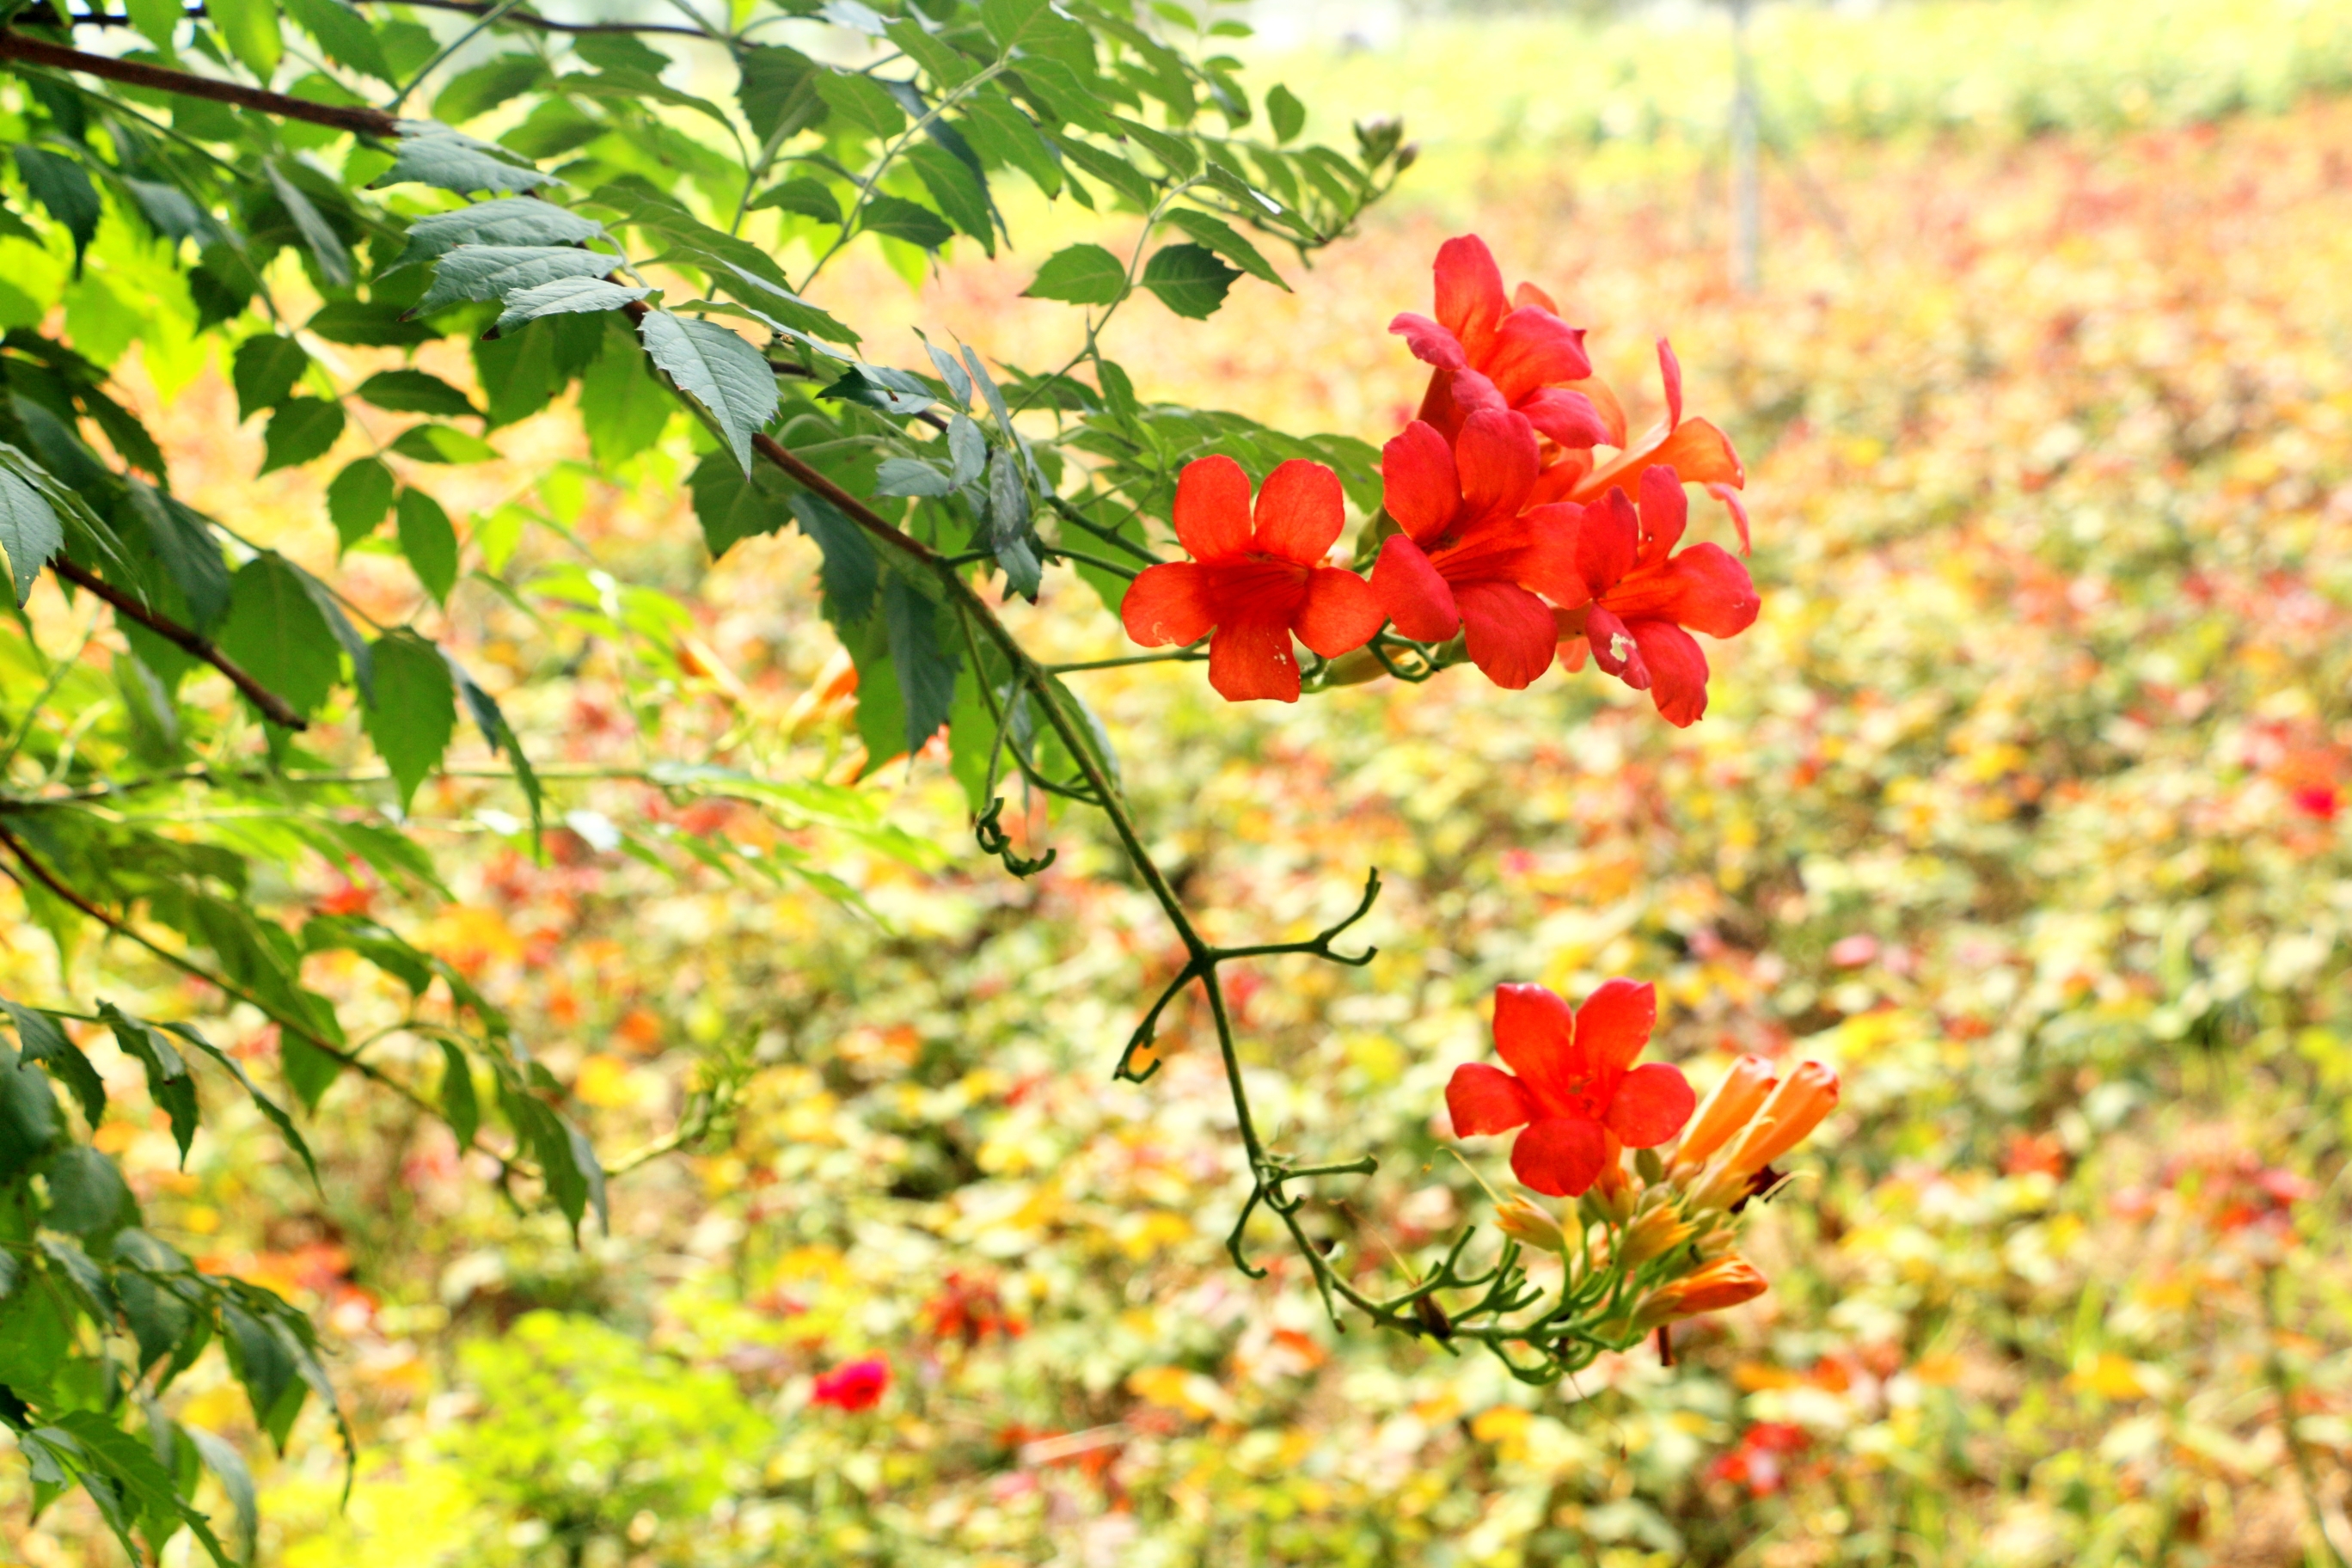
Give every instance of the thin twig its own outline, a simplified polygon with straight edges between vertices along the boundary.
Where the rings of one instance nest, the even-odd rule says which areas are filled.
[[[57,574],[111,605],[119,615],[130,618],[219,671],[271,721],[291,731],[307,730],[309,721],[205,637],[142,605],[137,598],[99,578],[60,555],[50,562]]]
[[[0,30],[0,58],[72,71],[173,95],[203,99],[366,136],[393,140],[399,134],[397,117],[375,108],[325,105],[279,93],[165,68],[83,52],[11,31]]]

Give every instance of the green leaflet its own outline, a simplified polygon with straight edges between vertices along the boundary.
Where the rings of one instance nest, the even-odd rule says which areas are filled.
[[[265,430],[265,460],[258,472],[263,475],[282,468],[299,466],[324,455],[341,435],[348,419],[341,403],[312,397],[291,397],[278,405]]]
[[[1024,293],[1028,297],[1093,305],[1115,304],[1126,290],[1127,267],[1107,248],[1090,242],[1066,247],[1047,259]]]
[[[1221,307],[1234,279],[1241,275],[1202,245],[1185,243],[1164,247],[1149,259],[1139,281],[1175,314],[1192,319],[1205,319]]]
[[[373,699],[362,715],[365,729],[397,784],[403,811],[408,810],[419,784],[440,763],[454,732],[456,715],[455,689],[446,660],[437,648],[407,628],[396,628],[376,640],[373,651],[375,675]]]
[[[64,545],[63,531],[55,511],[38,490],[5,467],[0,467],[0,555],[4,555],[13,585],[14,601],[20,608],[26,600],[40,567]]]
[[[401,121],[402,136],[394,165],[372,183],[373,189],[405,183],[418,183],[464,195],[482,190],[505,196],[557,183],[555,177],[516,161],[513,153],[428,121]]]
[[[653,310],[639,322],[640,336],[655,365],[709,413],[744,470],[751,467],[751,437],[773,417],[778,403],[774,374],[764,357],[733,331],[709,321]]]
[[[254,415],[278,406],[292,392],[310,365],[310,358],[293,337],[267,331],[240,342],[232,356],[231,381],[237,398],[240,421],[251,418]]]
[[[413,413],[441,416],[480,416],[467,395],[440,377],[421,370],[403,368],[378,372],[353,388],[354,395],[380,408],[397,413]]]
[[[335,638],[295,568],[274,552],[264,552],[247,563],[232,580],[229,610],[218,639],[223,650],[297,712],[310,714],[323,703],[339,673]]]
[[[422,585],[438,603],[445,602],[457,577],[459,547],[452,521],[438,501],[425,492],[409,487],[401,490],[394,507],[396,534],[403,552]]]

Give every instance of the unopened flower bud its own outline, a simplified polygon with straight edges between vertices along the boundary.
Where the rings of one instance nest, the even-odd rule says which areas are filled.
[[[1388,673],[1387,668],[1368,647],[1343,655],[1325,666],[1320,683],[1327,688],[1367,683]]]
[[[1745,1127],[1778,1084],[1770,1065],[1763,1057],[1745,1056],[1737,1062],[1693,1117],[1673,1158],[1676,1170],[1695,1170]]]
[[[1523,1197],[1515,1196],[1497,1205],[1496,1225],[1505,1235],[1527,1246],[1557,1252],[1565,1249],[1565,1234],[1563,1228],[1548,1212]]]
[[[1765,1103],[1731,1156],[1730,1163],[1750,1175],[1773,1163],[1810,1134],[1839,1103],[1840,1083],[1834,1072],[1818,1062],[1808,1061],[1788,1075]]]
[[[1643,1332],[1661,1324],[1736,1306],[1759,1297],[1769,1289],[1769,1283],[1748,1259],[1729,1254],[1653,1292],[1643,1303],[1635,1321]]]
[[[1625,1266],[1629,1270],[1674,1250],[1694,1234],[1696,1227],[1669,1205],[1661,1205],[1644,1209],[1629,1226],[1622,1250]]]

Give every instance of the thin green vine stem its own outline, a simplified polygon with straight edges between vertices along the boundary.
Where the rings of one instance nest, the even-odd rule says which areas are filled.
[[[827,249],[820,255],[794,291],[804,296],[829,262],[845,247],[856,234],[857,221],[874,195],[880,179],[911,142],[953,106],[1006,70],[1009,61],[1000,59],[947,91],[886,148],[881,156],[859,183],[859,194],[849,213],[843,219],[840,234]]]

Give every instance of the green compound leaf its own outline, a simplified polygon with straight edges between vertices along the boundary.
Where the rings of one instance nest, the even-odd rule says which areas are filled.
[[[1126,266],[1111,252],[1099,245],[1084,243],[1069,246],[1047,258],[1024,296],[1087,305],[1108,305],[1116,302],[1125,291],[1127,283]]]
[[[1190,319],[1206,319],[1221,307],[1234,280],[1241,275],[1208,248],[1198,244],[1183,243],[1162,247],[1150,258],[1140,280],[1175,314]]]

